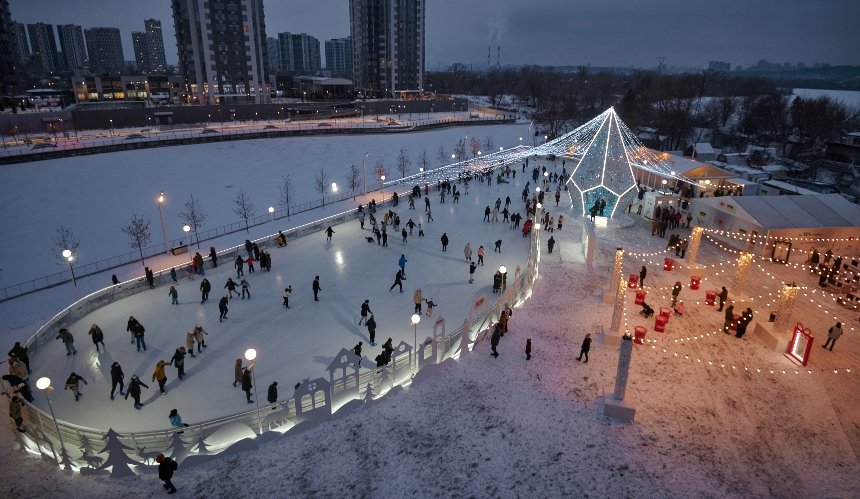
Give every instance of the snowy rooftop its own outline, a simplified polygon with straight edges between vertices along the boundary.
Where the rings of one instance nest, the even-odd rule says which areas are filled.
[[[839,194],[810,194],[806,195],[760,196],[747,196],[731,197],[732,202],[739,207],[762,227],[770,230],[791,228],[842,227],[860,227],[860,207],[848,201]],[[725,198],[701,198],[696,201],[716,206]]]

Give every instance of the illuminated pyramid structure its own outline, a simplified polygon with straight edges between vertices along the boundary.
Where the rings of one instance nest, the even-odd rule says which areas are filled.
[[[569,183],[573,186],[572,191],[579,194],[579,199],[572,195],[575,204],[580,204],[583,215],[587,214],[592,206],[601,200],[605,203],[604,215],[612,218],[625,195],[631,197],[637,194],[633,170],[634,166],[663,175],[687,181],[670,170],[660,154],[645,147],[618,117],[613,108],[609,109],[573,131],[534,149],[531,154],[553,155],[565,158],[574,165]]]

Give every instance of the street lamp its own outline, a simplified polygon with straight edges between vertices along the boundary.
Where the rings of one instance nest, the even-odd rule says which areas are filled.
[[[62,256],[69,262],[70,269],[73,280],[74,285],[76,288],[76,279],[72,264],[73,260],[73,258],[72,251],[68,249],[64,249],[62,252]]]
[[[113,136],[113,120],[111,119],[109,119],[110,125],[110,134],[112,138]]]
[[[331,185],[332,192],[335,193],[337,192],[338,188],[336,183],[334,181]]]
[[[364,194],[366,197],[367,191],[367,168],[366,164],[368,156],[369,156],[369,152],[365,154],[363,161],[364,180],[363,187]]]
[[[422,180],[424,177],[424,169],[423,167],[419,167],[419,172],[420,172],[422,176]]]
[[[269,214],[271,215],[271,219],[273,224],[273,228],[274,228],[274,224],[275,214],[274,216],[275,208],[271,206],[268,209]]]
[[[413,314],[411,317],[411,323],[413,327],[414,335],[413,351],[414,359],[414,363],[413,374],[417,368],[418,362],[418,356],[417,333],[417,326],[420,321],[421,317],[419,314]]]
[[[502,277],[502,292],[504,292],[506,288],[506,274],[507,270],[506,266],[503,265],[499,267],[499,272],[501,273]]]
[[[382,202],[384,202],[384,187],[385,175],[381,175],[381,190]]]
[[[189,237],[189,233],[191,229],[191,227],[190,226],[186,224],[187,225],[183,225],[182,229],[186,235],[186,237]],[[187,245],[191,246],[191,242],[189,238],[189,244]]]
[[[158,209],[159,207],[160,218],[163,235],[164,247],[164,252],[167,253],[167,248],[166,229],[164,224],[163,211],[162,206],[165,200],[164,193],[162,190],[159,195],[157,199]]]
[[[53,409],[50,394],[53,390],[50,378],[46,377],[42,377],[37,380],[36,385],[38,389],[45,391],[49,406],[50,411],[61,447],[63,456],[66,453],[63,440],[59,428]],[[56,456],[56,451],[55,453],[55,458],[59,463],[59,460]]]
[[[251,371],[255,394],[255,400],[257,408],[259,431],[262,435],[262,421],[260,415],[259,400],[256,381],[255,376],[255,361],[257,354],[256,349],[250,348],[245,351],[244,357],[249,361],[248,369]]]

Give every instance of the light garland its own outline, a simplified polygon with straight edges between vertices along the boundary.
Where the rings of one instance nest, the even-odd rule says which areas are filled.
[[[617,283],[616,294],[612,318],[611,329],[616,332],[620,330],[624,314],[626,294],[626,283],[623,279],[619,279],[615,282]]]
[[[791,316],[798,293],[799,287],[792,283],[784,285],[780,296],[774,328],[775,332],[779,335],[790,326]]]
[[[698,226],[693,228],[691,233],[687,257],[688,261],[688,265],[692,266],[696,264],[696,260],[703,232],[703,228]]]
[[[742,252],[739,257],[737,263],[737,272],[735,282],[736,290],[742,294],[745,288],[751,262],[752,262],[752,255],[747,252]]]
[[[613,269],[612,278],[610,282],[618,282],[622,277],[622,272],[623,258],[624,252],[623,248],[619,246],[616,250],[614,257],[614,264]]]

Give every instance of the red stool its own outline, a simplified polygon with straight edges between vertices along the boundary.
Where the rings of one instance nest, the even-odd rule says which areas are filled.
[[[668,323],[669,319],[670,315],[671,317],[672,309],[670,308],[660,307],[659,311],[659,315],[660,317],[664,317],[666,322]]]
[[[635,294],[635,300],[634,304],[639,305],[641,305],[645,300],[647,293],[646,291],[642,289],[638,289]]]
[[[690,289],[693,290],[698,290],[700,287],[700,280],[701,280],[700,276],[691,276]]]
[[[715,290],[709,290],[707,291],[706,292],[706,298],[705,296],[706,305],[710,306],[714,306],[716,297],[717,294]]]
[[[638,285],[638,279],[639,279],[638,275],[634,274],[629,274],[628,279],[628,283],[627,287],[633,289],[631,288],[636,288]]]
[[[638,344],[643,344],[647,332],[646,328],[637,325],[634,329],[634,342]]]
[[[673,269],[674,264],[674,260],[671,258],[666,257],[668,258],[664,258],[664,270],[667,271],[672,271]]]
[[[663,316],[657,316],[655,323],[654,330],[657,332],[665,332],[665,328],[667,324],[668,320],[668,318]]]

